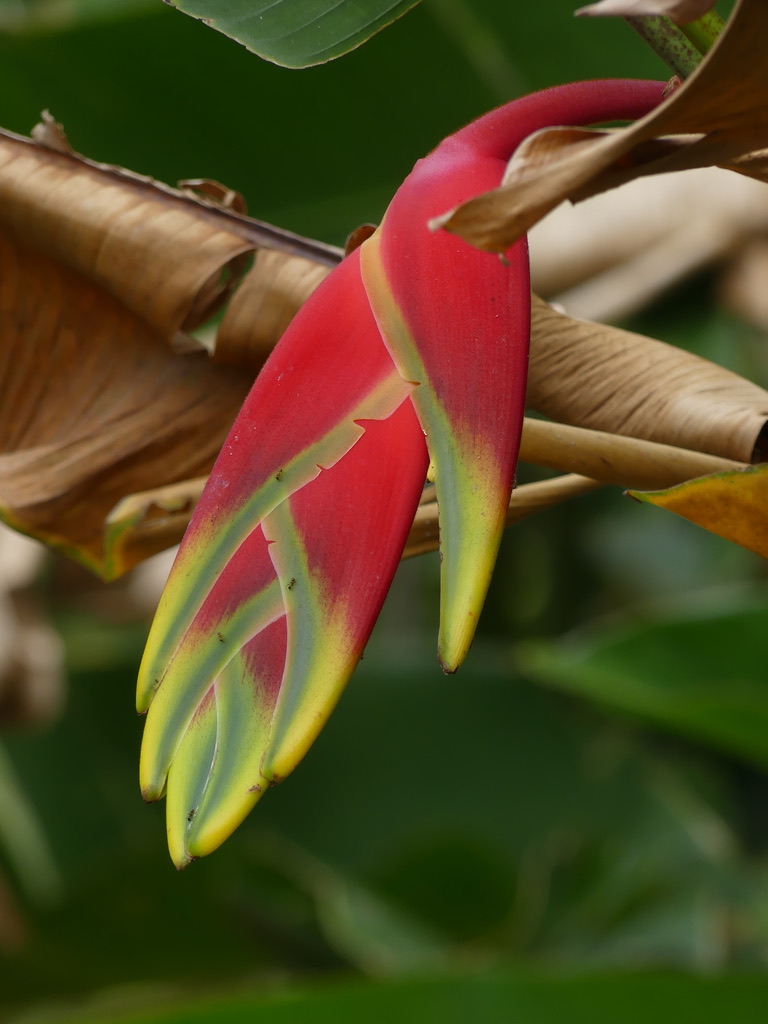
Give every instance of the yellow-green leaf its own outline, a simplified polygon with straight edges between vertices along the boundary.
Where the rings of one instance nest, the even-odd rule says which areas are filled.
[[[639,501],[667,509],[714,533],[764,557],[768,557],[768,463],[735,471],[720,473],[690,481],[665,490],[653,492],[627,492]]]

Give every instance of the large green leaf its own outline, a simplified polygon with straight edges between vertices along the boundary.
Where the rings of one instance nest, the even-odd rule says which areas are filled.
[[[765,643],[768,606],[762,604],[711,613],[676,617],[600,630],[561,642],[528,645],[520,652],[525,670],[540,681],[652,721],[659,725],[768,766],[768,685],[765,678]]]
[[[266,59],[286,67],[306,67],[326,62],[352,50],[412,8],[419,0],[173,0],[172,5],[236,40]]]

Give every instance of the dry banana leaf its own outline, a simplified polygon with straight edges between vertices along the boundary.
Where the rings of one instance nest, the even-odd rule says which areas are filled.
[[[437,219],[432,226],[448,228],[480,248],[503,252],[532,225],[566,198],[574,201],[618,185],[639,176],[708,165],[726,166],[765,181],[768,138],[765,110],[768,105],[768,62],[755,58],[755,40],[768,39],[768,4],[763,0],[740,0],[717,43],[692,75],[653,112],[622,130],[596,131],[566,127],[543,130],[528,137],[512,157],[502,187],[471,200]]]
[[[5,240],[0,238],[0,337],[3,341],[0,380],[4,398],[0,411],[0,514],[10,525],[74,556],[96,571],[110,576],[129,567],[123,564],[106,573],[111,556],[104,548],[104,524],[114,506],[126,495],[208,472],[250,382],[239,372],[212,366],[206,354],[175,356],[163,336],[106,292],[50,259]]]
[[[284,253],[262,248],[258,253],[253,266],[238,288],[228,307],[218,331],[213,356],[216,361],[244,366],[260,366],[299,308],[331,270],[330,266],[302,256],[288,256]]]
[[[206,321],[235,289],[254,250],[270,247],[270,273],[277,277],[309,256],[314,267],[332,266],[339,252],[245,218],[204,182],[195,186],[210,197],[169,188],[117,168],[94,163],[71,152],[62,132],[48,119],[37,133],[40,142],[0,132],[0,383],[4,398],[0,414],[0,516],[14,527],[63,550],[110,579],[169,542],[161,529],[142,524],[132,539],[126,531],[125,510],[111,519],[112,511],[127,495],[165,487],[207,474],[253,378],[253,371],[214,365],[205,353],[176,354],[191,348],[186,333]],[[271,342],[259,337],[260,355]]]
[[[533,291],[563,307],[571,316],[602,321],[614,321],[642,308],[685,277],[710,264],[723,262],[728,268],[752,242],[757,233],[768,231],[768,190],[763,183],[719,168],[701,168],[678,174],[670,174],[638,179],[617,190],[601,193],[577,204],[564,203],[532,228],[529,237]],[[740,271],[726,272],[733,283],[733,304],[753,320],[766,296],[764,268],[750,277],[755,287],[742,299]],[[758,322],[768,322],[764,315]]]
[[[669,345],[609,326],[571,319],[534,297],[532,312],[532,340],[527,403],[529,407],[557,421],[611,433],[654,441],[745,463],[759,460],[761,436],[768,418],[768,392],[722,367]]]

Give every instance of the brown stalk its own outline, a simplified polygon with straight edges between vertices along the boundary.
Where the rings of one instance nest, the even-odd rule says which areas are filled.
[[[712,473],[744,468],[744,463],[665,444],[537,419],[525,418],[520,451],[522,462],[589,477],[603,484],[642,489],[661,489]]]
[[[590,491],[600,487],[601,482],[580,476],[570,474],[555,479],[522,485],[513,492],[506,521],[508,526],[564,500]],[[439,546],[438,509],[436,502],[430,502],[419,506],[403,555],[406,558],[436,550]]]
[[[507,527],[560,502],[610,484],[624,487],[649,488],[665,488],[709,474],[746,468],[742,463],[639,439],[617,436],[562,424],[525,418],[520,453],[521,461],[566,471],[566,475],[517,487],[512,494],[506,521]],[[404,553],[405,558],[436,550],[439,545],[438,507],[430,487],[417,511]]]

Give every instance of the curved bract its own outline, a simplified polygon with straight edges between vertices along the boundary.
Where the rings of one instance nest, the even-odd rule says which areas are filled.
[[[425,432],[433,465],[440,518],[441,578],[440,661],[446,671],[456,671],[468,651],[495,562],[517,460],[524,408],[530,316],[530,288],[526,239],[522,239],[501,258],[476,250],[448,232],[430,232],[428,222],[438,214],[500,184],[510,154],[528,135],[546,125],[583,124],[640,116],[659,102],[664,86],[654,82],[608,81],[569,84],[529,96],[496,109],[442,142],[427,158],[418,162],[393,199],[377,232],[363,247],[363,277],[380,329],[402,375],[420,385],[412,398]]]
[[[513,481],[523,415],[530,317],[527,253],[522,240],[500,260],[444,233],[431,234],[426,222],[449,207],[499,184],[510,152],[533,130],[558,123],[587,123],[639,116],[660,101],[663,84],[611,81],[567,85],[509,103],[452,136],[415,167],[395,196],[378,231],[331,274],[296,316],[263,369],[226,441],[179,552],[151,632],[140,675],[138,707],[148,713],[142,752],[141,785],[146,799],[168,796],[168,832],[173,859],[179,866],[216,848],[242,820],[266,788],[293,770],[328,717],[362,652],[391,582],[419,499],[429,459],[433,464],[440,512],[442,593],[439,655],[445,670],[455,671],[469,648],[494,565]]]

